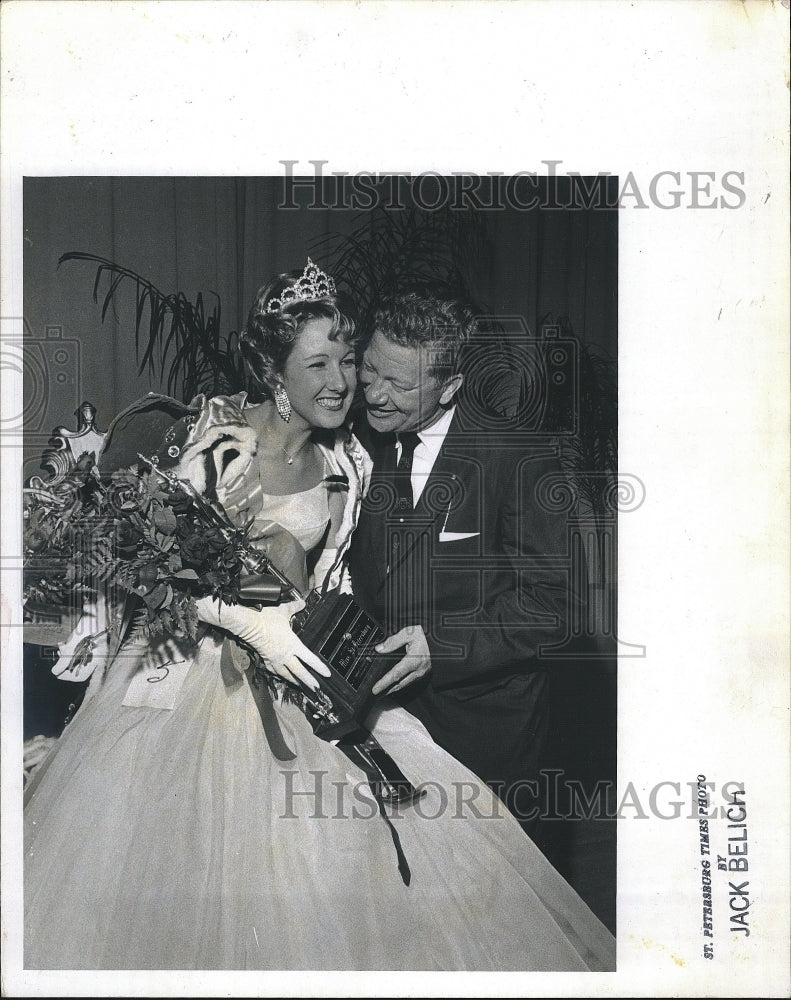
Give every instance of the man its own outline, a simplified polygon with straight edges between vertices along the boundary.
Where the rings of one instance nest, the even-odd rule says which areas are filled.
[[[435,741],[484,779],[524,821],[535,818],[542,750],[548,727],[548,681],[541,649],[564,639],[569,590],[566,521],[536,491],[543,477],[559,475],[555,444],[543,438],[505,433],[475,410],[474,395],[464,392],[463,352],[476,331],[475,314],[466,304],[412,293],[395,298],[378,311],[359,375],[365,394],[368,426],[357,429],[375,458],[371,485],[352,544],[350,565],[355,596],[392,633],[381,648],[388,653],[404,647],[405,655],[375,687],[375,692],[400,693],[399,700],[423,722]]]

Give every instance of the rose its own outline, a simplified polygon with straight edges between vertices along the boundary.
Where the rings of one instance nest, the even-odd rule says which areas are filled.
[[[167,496],[166,503],[173,511],[177,515],[184,515],[190,512],[194,505],[193,499],[186,493],[182,491],[177,491]]]
[[[118,520],[114,522],[116,526],[116,550],[119,558],[126,560],[133,560],[138,555],[138,546],[143,538],[142,532],[127,520]]]
[[[106,490],[106,501],[112,510],[119,512],[132,513],[140,510],[142,498],[139,489],[139,482],[123,481],[112,483]]]
[[[193,532],[180,540],[180,552],[183,562],[190,563],[200,568],[208,557],[210,553],[210,548],[204,537],[196,532]]]
[[[235,552],[233,547],[225,537],[219,528],[212,526],[206,526],[203,531],[203,538],[207,545],[211,556],[219,555],[227,550],[226,554],[232,558],[235,558]]]

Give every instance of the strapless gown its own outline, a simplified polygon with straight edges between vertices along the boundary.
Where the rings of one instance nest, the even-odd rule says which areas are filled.
[[[389,812],[412,874],[408,886],[399,873],[391,831],[372,800],[363,775],[338,748],[317,738],[297,705],[275,699],[275,714],[293,759],[279,760],[270,748],[246,679],[220,670],[221,638],[209,633],[189,657],[188,670],[174,708],[126,707],[121,703],[147,649],[141,644],[127,648],[67,729],[25,809],[25,969],[540,970],[612,970],[615,964],[614,937],[549,863],[485,785],[437,745],[418,721],[398,706],[381,702],[367,722],[411,782],[426,787],[422,800]],[[265,498],[266,518],[279,517],[307,543],[324,533],[325,511],[312,514],[296,500]]]

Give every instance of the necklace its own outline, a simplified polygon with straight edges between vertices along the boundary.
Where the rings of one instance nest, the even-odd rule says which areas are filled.
[[[287,459],[287,464],[292,465],[294,459],[304,447],[310,438],[306,438],[293,454],[293,455],[288,452],[282,445],[280,446]]]

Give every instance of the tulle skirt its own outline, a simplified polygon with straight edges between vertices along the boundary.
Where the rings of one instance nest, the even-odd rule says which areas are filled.
[[[121,706],[143,652],[119,658],[63,735],[25,807],[25,969],[522,970],[612,970],[615,962],[614,938],[547,861],[484,784],[434,743],[420,723],[398,706],[379,708],[368,723],[409,779],[426,789],[418,803],[387,810],[412,874],[408,886],[400,876],[392,833],[371,796],[363,775],[338,748],[317,738],[297,705],[275,701],[275,712],[293,759],[281,760],[272,753],[246,680],[221,675],[219,643],[210,635],[199,645],[173,710]]]

